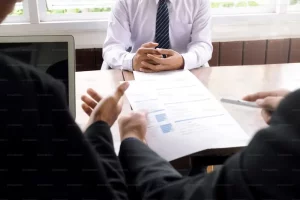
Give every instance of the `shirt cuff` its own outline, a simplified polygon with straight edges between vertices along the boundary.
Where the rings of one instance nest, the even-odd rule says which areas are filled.
[[[133,63],[133,59],[135,55],[135,53],[130,53],[126,54],[126,55],[123,61],[122,70],[133,71],[133,65],[132,67]]]
[[[182,54],[182,56],[184,60],[184,69],[192,69],[197,68],[202,66],[197,66],[197,56],[193,53],[184,53],[186,54]]]

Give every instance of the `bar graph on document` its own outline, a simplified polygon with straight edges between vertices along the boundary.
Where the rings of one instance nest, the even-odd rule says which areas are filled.
[[[138,81],[132,81],[126,95],[134,110],[148,110],[148,126],[146,139],[149,146],[167,160],[171,160],[203,150],[207,149],[218,148],[237,147],[247,145],[249,138],[236,122],[223,107],[203,85],[188,71],[178,71],[169,73],[165,72],[156,74],[145,74],[135,73],[135,79]]]
[[[166,112],[165,106],[159,98],[156,88],[155,84],[150,84],[149,82],[141,83],[136,82],[132,81],[129,88],[126,92],[126,95],[134,111],[135,110],[146,110],[148,113],[148,132],[156,132],[156,134],[152,134],[153,137],[158,134],[165,134],[170,133],[174,131],[173,124],[170,120]]]

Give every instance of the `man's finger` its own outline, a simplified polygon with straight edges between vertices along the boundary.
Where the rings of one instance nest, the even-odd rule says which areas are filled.
[[[160,69],[159,71],[159,66],[161,65],[154,65],[144,61],[141,63],[143,65],[142,69],[146,69],[145,68],[150,70],[154,72],[162,71]]]
[[[123,107],[124,97],[121,97],[121,98],[118,103],[117,106],[117,110],[118,114],[120,114],[122,110]]]
[[[159,54],[171,56],[174,55],[175,52],[173,50],[169,49],[157,49],[157,50]]]
[[[89,106],[89,107],[94,108],[97,106],[97,102],[96,102],[90,98],[84,95],[81,97],[81,99],[82,101]]]
[[[117,102],[121,101],[120,100],[123,96],[125,92],[128,88],[129,87],[129,83],[127,82],[125,82],[120,85],[118,87],[114,95],[114,97],[116,101]]]
[[[263,99],[259,99],[256,101],[257,105],[264,109],[269,110],[267,111],[272,111],[276,110],[278,106],[283,98],[284,97],[270,97],[270,96]]]
[[[158,46],[159,44],[158,43],[150,42],[148,43],[146,43],[141,46],[143,48],[154,48]]]
[[[274,96],[273,92],[271,91],[267,91],[269,92],[260,92],[248,95],[243,98],[243,100],[248,101],[254,102],[255,101],[259,99],[263,99],[269,96]]]
[[[147,117],[148,113],[146,110],[139,110],[138,112],[144,116],[145,117]]]
[[[142,68],[144,68],[142,69],[147,68],[155,72],[163,71],[167,71],[170,70],[169,67],[170,66],[164,65],[159,64],[161,65],[153,65],[144,61],[141,63],[143,66]]]
[[[137,53],[142,54],[159,54],[158,50],[151,48],[140,48]]]
[[[87,115],[90,116],[92,112],[92,109],[86,104],[82,104],[82,108]]]
[[[147,57],[158,64],[167,64],[167,60],[165,58],[157,57],[151,54],[147,54]]]
[[[140,68],[140,71],[146,73],[153,73],[156,72],[152,70],[147,68]]]
[[[87,90],[87,92],[96,102],[100,102],[102,98],[96,91],[90,88]]]
[[[271,112],[264,109],[262,109],[261,114],[264,120],[267,124],[269,124],[271,120],[271,115],[272,113]]]
[[[270,96],[272,97],[285,96],[290,93],[290,91],[283,89],[279,89],[281,90],[268,91],[260,92],[248,95],[243,98],[243,100],[247,101],[251,101],[253,102],[259,99],[263,99]]]

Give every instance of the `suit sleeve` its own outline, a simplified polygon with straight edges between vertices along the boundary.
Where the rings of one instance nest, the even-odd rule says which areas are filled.
[[[135,186],[140,196],[144,199],[155,199],[159,200],[170,199],[262,199],[296,199],[300,196],[297,188],[299,188],[299,175],[300,163],[299,159],[300,145],[299,125],[300,117],[300,90],[286,98],[280,105],[278,109],[275,113],[270,127],[258,132],[250,143],[245,149],[228,159],[221,169],[205,176],[185,177],[181,177],[169,164],[141,142],[133,140],[124,141],[121,146],[120,155],[120,159],[123,166],[127,171],[126,177]]]
[[[93,124],[86,130],[85,135],[89,143],[93,146],[96,151],[98,156],[101,160],[103,164],[104,170],[108,178],[108,182],[112,187],[119,199],[127,199],[126,193],[127,189],[125,181],[125,176],[122,168],[114,149],[112,136],[111,133],[110,128],[107,123],[100,121]]]
[[[84,136],[72,117],[69,111],[66,99],[66,94],[63,84],[35,69],[22,63],[0,54],[0,132],[0,148],[1,168],[10,170],[0,170],[0,187],[5,188],[1,194],[0,199],[102,199],[127,199],[127,194],[122,177],[109,167],[115,167],[118,162],[114,153],[110,148],[109,139],[109,128],[104,123],[98,128],[96,123],[89,131],[96,134],[103,133],[104,138],[99,140],[99,144],[103,142],[102,146],[98,150],[103,151],[100,157]],[[6,187],[10,184],[18,183],[18,187]],[[20,156],[7,156],[10,155],[22,155]],[[15,125],[10,127],[10,123]]]
[[[69,182],[82,183],[82,188],[77,197],[81,197],[84,199],[96,199],[100,198],[107,199],[127,199],[127,194],[125,182],[120,167],[118,160],[113,149],[112,140],[108,125],[102,122],[98,122],[94,124],[88,129],[85,137],[75,123],[67,108],[66,102],[63,96],[64,92],[59,88],[63,88],[56,82],[52,82],[51,87],[52,93],[55,98],[52,102],[53,116],[54,123],[56,126],[56,133],[60,134],[63,139],[67,138],[66,142],[56,146],[62,153],[64,150],[66,155],[77,155],[75,156],[63,156],[64,162],[68,169],[73,169],[67,173],[66,180]],[[75,197],[76,192],[70,196]]]

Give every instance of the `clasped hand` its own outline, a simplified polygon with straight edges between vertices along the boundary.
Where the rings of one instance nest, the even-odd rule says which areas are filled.
[[[110,127],[114,124],[121,112],[123,103],[122,99],[125,92],[129,88],[129,83],[125,82],[119,86],[113,94],[105,98],[104,98],[93,89],[87,89],[87,95],[83,95],[81,98],[83,102],[82,108],[86,114],[90,117],[87,125],[88,127],[94,123],[98,121],[105,121]],[[133,112],[128,115],[120,117],[119,121],[119,125],[121,141],[127,138],[135,138],[145,142],[145,138],[147,126],[147,121],[146,116],[147,116],[145,112]]]
[[[156,49],[154,48],[158,46],[158,43],[154,43],[150,42],[152,43],[147,43],[142,45],[138,50],[133,60],[133,67],[134,71],[139,71],[149,73],[154,72],[165,71],[183,69],[184,65],[184,60],[182,56],[177,52],[173,50],[169,49]]]

